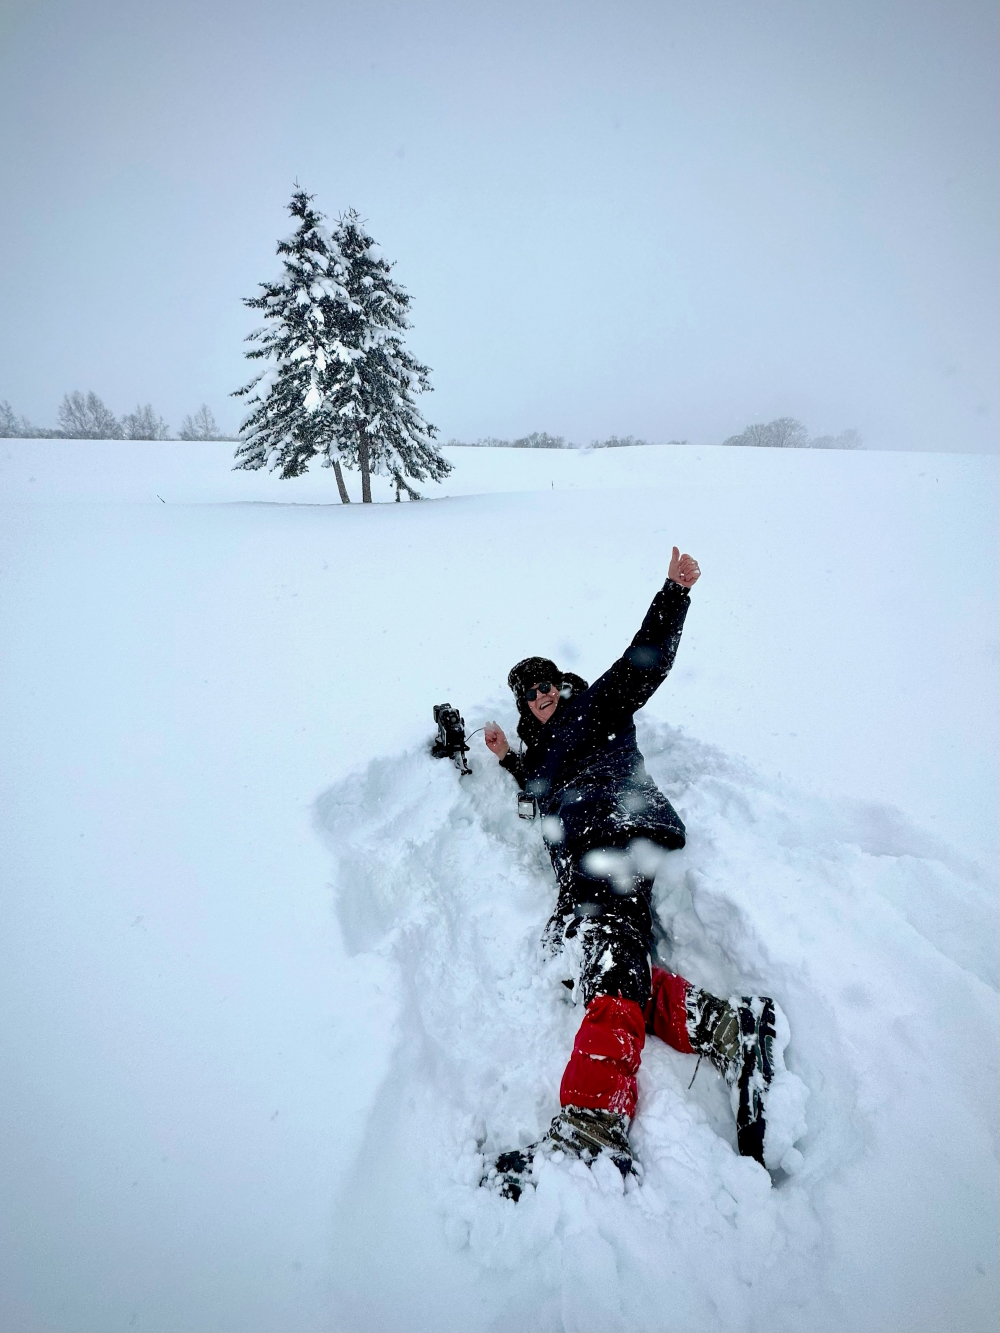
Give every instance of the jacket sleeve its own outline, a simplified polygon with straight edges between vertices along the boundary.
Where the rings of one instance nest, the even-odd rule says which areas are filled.
[[[513,748],[509,748],[507,754],[500,762],[500,766],[512,774],[521,790],[525,787],[524,765],[522,756],[514,751]]]
[[[640,627],[627,650],[593,686],[592,722],[629,717],[646,703],[665,679],[673,664],[690,602],[688,590],[668,579],[653,601]]]

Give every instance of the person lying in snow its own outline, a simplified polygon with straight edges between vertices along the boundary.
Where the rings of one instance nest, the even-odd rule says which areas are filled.
[[[534,1159],[560,1152],[591,1162],[606,1153],[625,1176],[635,1169],[627,1135],[637,1103],[637,1073],[647,1032],[681,1051],[708,1057],[729,1085],[740,1153],[763,1164],[768,1092],[781,1051],[774,1046],[776,1007],[770,997],[719,998],[650,963],[653,937],[651,894],[655,860],[650,847],[668,850],[684,847],[686,830],[679,816],[645,771],[632,718],[663,682],[673,664],[699,565],[674,547],[665,585],[657,594],[628,650],[592,685],[541,657],[524,658],[508,674],[520,717],[517,731],[526,748],[516,755],[499,725],[485,727],[485,743],[537,807],[558,886],[558,902],[542,937],[549,954],[576,958],[585,1013],[560,1088],[561,1110],[540,1142],[500,1155],[482,1180],[515,1201],[532,1179]]]

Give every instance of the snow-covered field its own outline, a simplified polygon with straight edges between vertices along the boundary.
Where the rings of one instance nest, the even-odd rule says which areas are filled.
[[[991,1329],[998,1310],[997,460],[966,456],[652,447],[589,454],[452,449],[455,474],[429,503],[340,507],[329,471],[291,482],[229,471],[231,445],[0,441],[4,754],[0,1327],[76,1329]],[[639,719],[648,766],[688,823],[689,846],[667,858],[655,891],[674,966],[715,991],[767,989],[792,1022],[788,1064],[810,1087],[801,1168],[777,1181],[734,1153],[728,1106],[715,1074],[652,1040],[646,1043],[634,1143],[646,1169],[642,1187],[625,1190],[611,1172],[553,1169],[517,1207],[477,1189],[480,1152],[527,1141],[547,1124],[578,1018],[534,949],[553,891],[536,829],[516,820],[512,785],[475,738],[472,778],[426,756],[434,702],[458,703],[470,727],[515,721],[503,680],[512,661],[538,651],[592,679],[624,648],[663,577],[673,542],[696,554],[703,568],[674,673]]]

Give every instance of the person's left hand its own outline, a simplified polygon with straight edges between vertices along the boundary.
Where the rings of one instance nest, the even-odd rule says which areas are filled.
[[[698,579],[701,573],[699,565],[693,557],[687,554],[680,555],[679,549],[675,546],[672,550],[672,556],[668,571],[668,578],[683,587],[690,589]]]

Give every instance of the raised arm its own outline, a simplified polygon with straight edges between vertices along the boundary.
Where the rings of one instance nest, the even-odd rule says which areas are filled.
[[[592,687],[593,709],[608,718],[629,716],[644,705],[665,679],[674,662],[689,604],[689,591],[700,576],[698,564],[690,555],[682,555],[674,546],[665,584],[655,597],[638,631],[626,651]]]

